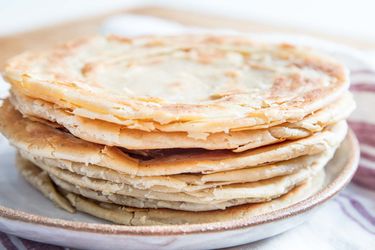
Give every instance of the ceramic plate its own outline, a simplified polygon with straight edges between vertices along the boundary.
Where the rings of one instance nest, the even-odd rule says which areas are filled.
[[[233,246],[248,243],[276,235],[292,228],[304,222],[314,210],[318,208],[343,188],[351,179],[357,167],[359,155],[359,147],[354,134],[350,131],[335,156],[326,167],[327,179],[323,188],[316,194],[292,206],[266,214],[246,219],[236,220],[219,223],[212,223],[195,225],[131,227],[111,224],[82,213],[70,214],[56,207],[48,200],[26,183],[16,170],[14,166],[15,151],[9,146],[5,138],[0,137],[0,162],[1,166],[0,185],[0,231],[37,241],[78,248],[97,249],[162,249],[209,249]]]

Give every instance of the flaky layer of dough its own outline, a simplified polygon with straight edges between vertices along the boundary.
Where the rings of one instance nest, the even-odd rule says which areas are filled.
[[[5,101],[0,110],[0,130],[9,140],[15,146],[19,149],[40,157],[52,158],[97,165],[131,175],[142,176],[157,176],[187,173],[210,173],[258,166],[266,163],[277,162],[296,158],[300,156],[317,154],[337,145],[344,139],[347,129],[347,123],[343,121],[328,127],[321,132],[315,133],[309,137],[293,141],[281,143],[239,153],[220,150],[197,152],[186,152],[145,161],[137,159],[115,147],[110,147],[88,142],[73,136],[50,126],[23,118],[20,113],[16,112],[9,102]]]
[[[354,101],[350,93],[344,94],[339,100],[293,124],[288,123],[268,128],[256,130],[233,131],[226,133],[223,132],[203,135],[203,137],[197,138],[186,132],[170,132],[154,131],[148,132],[135,129],[129,129],[123,126],[116,124],[98,120],[94,120],[74,115],[64,110],[59,108],[55,105],[38,99],[33,99],[18,93],[13,92],[10,100],[15,108],[24,115],[32,119],[36,118],[55,123],[51,126],[61,126],[65,128],[74,135],[84,140],[110,146],[117,146],[129,149],[157,149],[180,148],[202,148],[211,150],[222,149],[230,149],[236,152],[240,152],[255,148],[288,140],[294,140],[309,136],[313,133],[321,131],[327,126],[338,122],[347,118],[351,113],[355,106]]]
[[[53,192],[59,195],[62,200],[66,198],[75,209],[92,215],[118,224],[131,225],[135,226],[140,225],[155,225],[194,224],[207,223],[248,218],[280,209],[296,203],[312,195],[320,189],[324,182],[324,171],[320,171],[316,175],[290,191],[286,194],[273,200],[254,204],[247,204],[228,208],[224,210],[204,211],[197,212],[176,210],[172,209],[152,208],[148,209],[117,205],[113,203],[114,197],[102,196],[96,200],[94,200],[72,193],[75,188],[70,185],[66,186],[60,184],[62,195],[53,187]],[[35,172],[35,179],[40,177],[43,171],[29,162],[20,158],[17,162],[19,168],[24,172]],[[97,193],[87,190],[81,190],[87,197],[91,196],[96,197]],[[48,196],[51,200],[56,201],[53,197]],[[38,188],[41,192],[44,186],[41,186],[42,189]],[[27,177],[26,181],[31,181]],[[50,190],[48,186],[46,190]]]

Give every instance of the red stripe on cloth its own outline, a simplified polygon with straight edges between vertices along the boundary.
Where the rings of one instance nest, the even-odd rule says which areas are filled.
[[[349,121],[349,126],[352,128],[356,135],[360,143],[368,145],[373,146],[375,147],[375,125],[373,124],[368,123],[364,122]]]
[[[357,171],[356,172],[355,176],[353,178],[353,182],[367,189],[374,190],[375,190],[375,169],[369,168],[362,164],[360,164]]]
[[[375,77],[375,71],[367,69],[360,69],[356,70],[351,70],[351,74],[354,75],[361,74],[365,74],[374,75]]]
[[[338,203],[341,210],[346,216],[356,223],[363,229],[369,233],[374,234],[375,234],[375,232],[374,232],[369,229],[364,225],[354,216],[348,211],[344,203],[338,199],[337,198],[333,200],[336,201]]]
[[[375,135],[369,135],[365,133],[366,134],[360,134],[356,132],[357,133],[355,133],[360,143],[361,144],[362,144],[375,147]]]
[[[21,239],[20,237],[20,240],[25,247],[26,249],[31,250],[62,250],[65,248],[57,246],[44,243],[37,242],[25,239]]]
[[[352,83],[350,87],[351,92],[352,91],[359,92],[375,92],[375,83]]]
[[[349,124],[355,133],[360,143],[363,144],[375,147],[375,125],[370,123],[363,122],[349,121]],[[375,169],[366,166],[361,163],[354,177],[353,178],[353,182],[363,187],[368,189],[375,190]],[[361,158],[365,159],[372,162],[375,162],[375,156],[368,152],[361,151]]]
[[[375,162],[375,156],[370,153],[361,151],[360,156],[361,154],[361,158],[363,158],[369,161]]]
[[[375,132],[375,124],[373,124],[361,121],[356,121],[350,120],[349,123],[350,127],[356,132],[367,132],[372,133],[370,132]]]
[[[0,242],[3,246],[5,249],[10,250],[17,250],[17,248],[10,239],[7,234],[6,234],[2,232],[0,232]]]
[[[375,216],[374,216],[366,209],[364,204],[359,200],[355,198],[350,195],[346,194],[340,194],[341,197],[343,197],[347,198],[354,209],[366,220],[373,226],[375,227]]]

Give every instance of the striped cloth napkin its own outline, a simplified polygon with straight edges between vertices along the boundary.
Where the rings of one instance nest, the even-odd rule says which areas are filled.
[[[361,158],[359,168],[353,180],[342,192],[316,212],[311,219],[299,227],[277,236],[242,246],[235,247],[230,249],[259,249],[263,250],[274,249],[349,249],[375,249],[375,68],[371,62],[375,62],[375,52],[373,58],[369,55],[344,46],[306,37],[292,37],[276,34],[263,36],[254,35],[258,40],[287,41],[294,43],[298,43],[317,48],[329,53],[346,64],[351,71],[351,89],[358,106],[356,110],[349,120],[350,126],[356,134],[360,142],[361,150]],[[157,33],[164,34],[204,31],[198,28],[186,27],[164,20],[148,17],[125,15],[111,18],[104,23],[101,32],[106,34],[111,33],[129,36]],[[12,250],[21,249],[67,249],[62,247],[39,243],[0,233],[0,248]],[[221,32],[234,33],[236,32],[226,30]]]

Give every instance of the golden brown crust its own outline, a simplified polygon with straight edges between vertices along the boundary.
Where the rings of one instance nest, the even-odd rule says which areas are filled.
[[[10,60],[5,71],[5,78],[11,83],[13,88],[31,97],[55,103],[62,107],[70,109],[73,113],[121,124],[128,127],[149,130],[202,132],[218,132],[241,128],[267,127],[279,123],[298,120],[338,98],[348,87],[348,77],[345,67],[333,60],[294,46],[257,44],[242,37],[184,36],[174,37],[143,37],[131,39],[113,39],[113,37],[98,37],[72,42],[47,51],[25,53]]]

